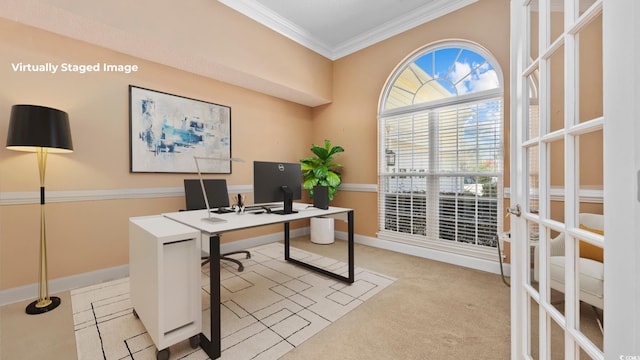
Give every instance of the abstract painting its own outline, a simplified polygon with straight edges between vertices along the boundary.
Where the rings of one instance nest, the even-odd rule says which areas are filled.
[[[198,160],[201,173],[231,173],[231,161],[226,159],[231,159],[231,108],[226,106],[129,85],[130,103],[130,172],[171,173],[197,173],[194,157],[205,157],[214,159]]]

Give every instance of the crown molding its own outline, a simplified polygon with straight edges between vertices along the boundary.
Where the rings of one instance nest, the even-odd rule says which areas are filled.
[[[479,0],[438,0],[415,10],[405,16],[397,18],[392,21],[385,23],[370,31],[350,39],[333,48],[315,38],[301,27],[291,22],[257,2],[249,0],[217,0],[225,5],[266,26],[286,37],[306,47],[331,60],[336,60],[381,41],[418,26],[474,3]]]
[[[368,32],[356,37],[350,39],[338,45],[332,51],[332,60],[338,59],[399,34],[453,12],[474,3],[479,0],[458,0],[452,1],[442,0],[433,2],[414,11],[404,16],[383,24]]]
[[[246,0],[218,0],[218,1],[265,26],[298,43],[332,60],[332,51],[329,46],[313,38],[311,34],[301,27],[289,21],[273,11],[256,1]]]

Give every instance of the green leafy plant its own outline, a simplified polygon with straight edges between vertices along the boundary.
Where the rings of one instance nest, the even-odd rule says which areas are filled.
[[[342,180],[341,175],[338,169],[342,168],[342,165],[334,161],[334,156],[345,151],[341,146],[332,146],[331,140],[324,140],[324,147],[314,144],[312,145],[311,150],[315,156],[302,159],[300,161],[304,181],[303,186],[308,192],[310,197],[313,198],[313,190],[314,186],[327,186],[328,190],[328,195],[329,201],[333,200],[334,195]]]

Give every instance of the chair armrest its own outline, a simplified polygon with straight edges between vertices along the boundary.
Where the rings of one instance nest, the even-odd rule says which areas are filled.
[[[564,245],[565,238],[563,232],[557,236],[549,241],[549,256],[564,256],[565,250],[565,243]],[[539,281],[539,267],[540,263],[539,254],[539,245],[534,247],[534,280]]]

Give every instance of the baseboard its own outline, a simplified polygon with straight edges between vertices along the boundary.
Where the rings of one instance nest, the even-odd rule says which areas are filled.
[[[92,285],[129,276],[129,267],[128,264],[60,278],[49,280],[49,293],[52,295],[58,293]],[[36,300],[38,292],[38,283],[27,285],[0,291],[0,306],[31,299]],[[220,247],[222,253],[236,251],[270,243],[282,240],[282,233],[277,233],[270,234],[223,244]],[[297,237],[304,236],[309,234],[309,228],[292,229],[290,232],[290,237]]]
[[[396,242],[355,234],[354,241],[360,244],[383,249],[405,254],[456,265],[496,274],[501,274],[500,264],[498,262],[447,252]],[[336,231],[336,238],[340,240],[347,240],[348,236],[347,232]],[[502,268],[506,277],[510,273],[510,268],[506,265]]]
[[[94,271],[61,278],[53,279],[49,281],[49,293],[52,295],[62,292],[78,288],[121,278],[128,276],[129,272],[129,265],[118,266]],[[0,291],[0,306],[30,299],[36,300],[38,292],[38,283],[27,285]]]

